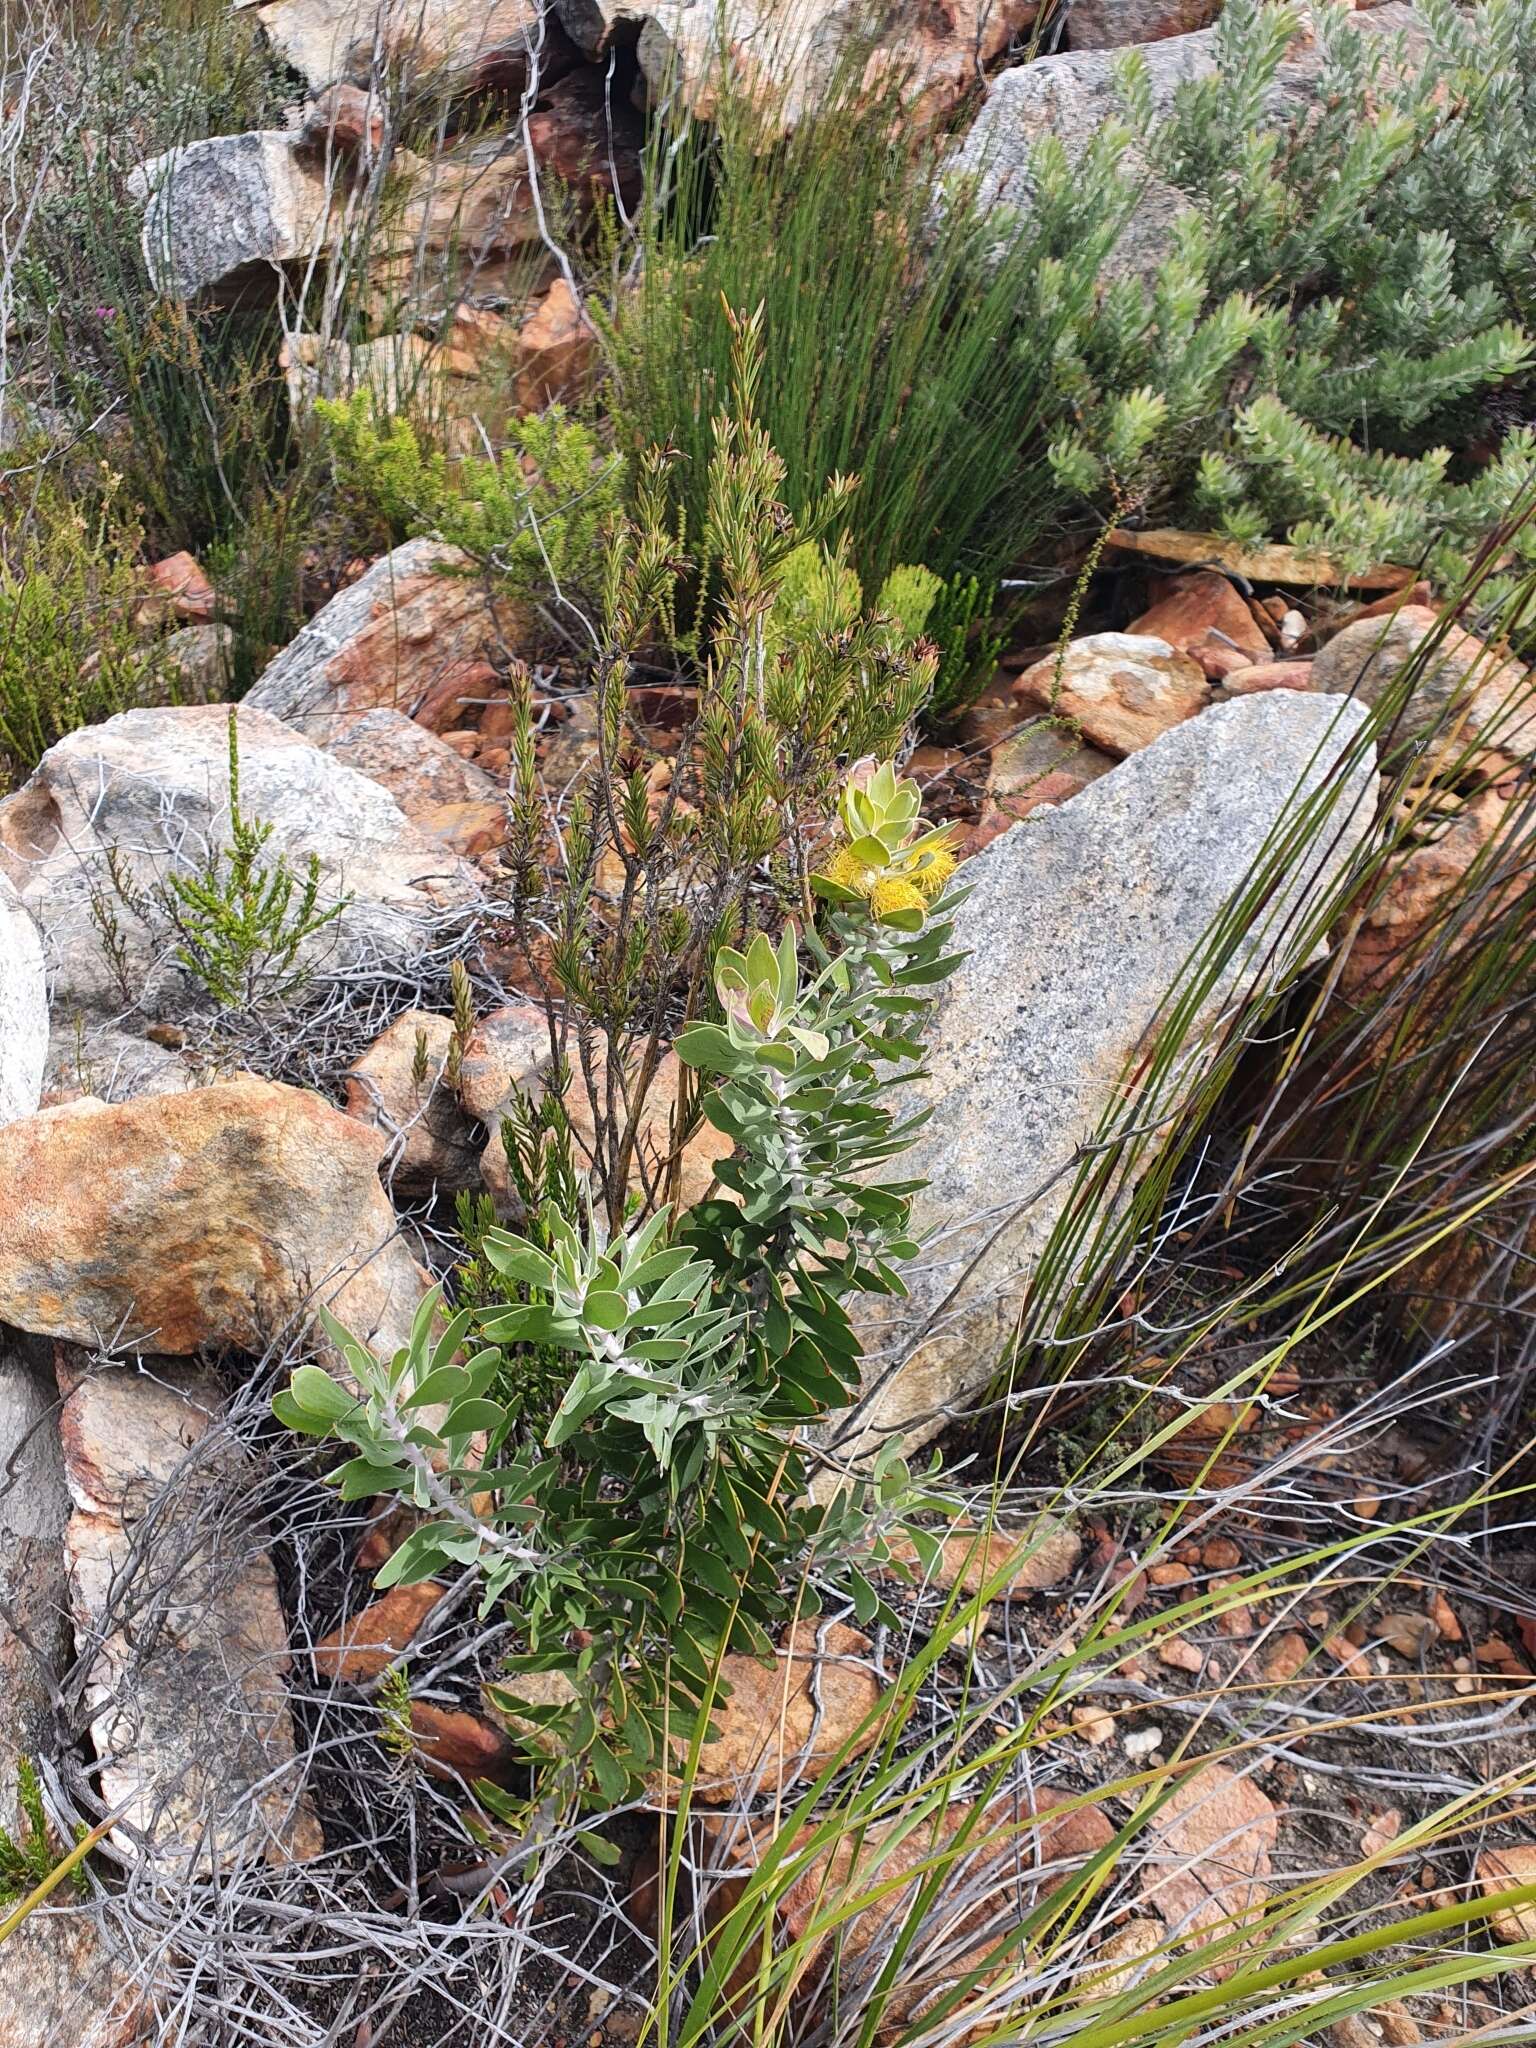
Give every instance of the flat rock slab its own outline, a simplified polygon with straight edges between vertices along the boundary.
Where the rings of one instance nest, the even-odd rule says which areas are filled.
[[[277,1863],[318,1855],[324,1844],[296,1765],[286,1679],[291,1658],[271,1562],[248,1515],[244,1456],[233,1440],[208,1434],[223,1412],[222,1390],[211,1375],[190,1366],[156,1362],[153,1373],[125,1366],[92,1369],[60,1347],[61,1436],[72,1507],[66,1538],[72,1603],[81,1651],[93,1658],[86,1696],[103,1797],[111,1806],[127,1802],[125,1821],[161,1865],[184,1872],[251,1857]]]
[[[179,940],[152,900],[171,874],[199,870],[230,841],[228,706],[197,705],[134,710],[69,734],[50,749],[25,787],[0,803],[0,863],[40,930],[57,1010],[185,1009],[189,978],[176,959]],[[319,974],[410,965],[453,913],[468,913],[480,900],[479,878],[436,839],[412,824],[386,789],[271,716],[242,705],[238,715],[241,808],[246,818],[272,827],[262,859],[269,866],[282,857],[302,882],[311,855],[318,864],[319,904],[343,906],[339,916],[305,941],[299,962]]]
[[[1218,705],[1174,728],[1059,808],[1043,808],[991,844],[963,870],[971,892],[956,918],[956,945],[970,956],[943,989],[927,1049],[926,1076],[898,1107],[929,1114],[901,1173],[926,1180],[912,1219],[925,1253],[907,1269],[908,1299],[859,1298],[859,1329],[866,1350],[864,1393],[834,1431],[840,1449],[862,1450],[895,1430],[920,1443],[972,1400],[1000,1368],[1050,1233],[1069,1202],[1078,1148],[1106,1135],[1131,1102],[1131,1066],[1194,951],[1251,874],[1280,820],[1324,785],[1368,713],[1340,699],[1279,691]],[[1371,821],[1377,777],[1368,754],[1345,773],[1328,827],[1292,862],[1207,1005],[1206,1018],[1261,976],[1281,978],[1298,964],[1293,912],[1336,876]],[[1201,1066],[1193,1050],[1157,1105],[1165,1113]]]

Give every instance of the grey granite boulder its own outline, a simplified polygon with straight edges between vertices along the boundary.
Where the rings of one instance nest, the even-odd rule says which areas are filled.
[[[199,705],[133,710],[68,735],[49,750],[26,786],[0,803],[0,867],[37,923],[61,1025],[77,1010],[184,1009],[186,983],[174,931],[155,911],[154,894],[170,873],[197,869],[229,842],[228,706]],[[238,715],[242,809],[247,818],[272,825],[264,861],[284,857],[302,879],[311,855],[318,863],[321,904],[345,903],[341,915],[307,940],[301,958],[319,974],[409,968],[452,915],[469,915],[481,896],[473,870],[406,818],[387,790],[268,715],[242,705]]]
[[[310,259],[322,253],[331,232],[336,183],[321,161],[301,151],[294,136],[279,129],[197,139],[142,164],[129,177],[129,190],[144,206],[142,241],[147,271],[161,290],[185,298],[212,286],[237,290],[252,272]]]
[[[1293,802],[1327,782],[1368,713],[1346,700],[1280,691],[1221,704],[1170,730],[1059,808],[1045,806],[990,845],[963,870],[972,892],[958,913],[956,941],[970,956],[944,989],[928,1045],[927,1077],[900,1108],[930,1115],[900,1171],[930,1183],[915,1201],[914,1228],[926,1251],[906,1272],[911,1296],[860,1304],[867,1370],[860,1402],[833,1427],[838,1448],[861,1453],[891,1431],[920,1444],[997,1374],[1051,1230],[1067,1204],[1077,1152],[1125,1110],[1129,1076],[1151,1026],[1196,947],[1246,879]],[[1260,976],[1283,976],[1297,965],[1296,909],[1325,890],[1371,822],[1377,776],[1368,750],[1333,780],[1340,791],[1327,828],[1296,858],[1239,948],[1204,1014],[1210,1019]],[[1186,1086],[1203,1064],[1195,1046],[1179,1077]]]

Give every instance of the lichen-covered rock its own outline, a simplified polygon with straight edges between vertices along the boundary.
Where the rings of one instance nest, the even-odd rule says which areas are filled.
[[[0,871],[0,1123],[30,1115],[39,1105],[48,1050],[49,1014],[43,952],[36,925],[6,875]]]
[[[1364,617],[1343,628],[1320,649],[1313,663],[1312,688],[1356,695],[1367,704],[1376,705],[1434,633],[1441,636],[1433,652],[1424,656],[1424,667],[1397,728],[1402,737],[1421,736],[1445,721],[1445,748],[1453,752],[1475,740],[1504,755],[1527,755],[1536,750],[1536,682],[1527,670],[1488,648],[1484,642],[1454,625],[1442,626],[1437,614],[1428,606],[1404,605],[1389,617]]]
[[[111,1105],[86,1097],[0,1128],[0,1186],[6,1190],[5,1228],[0,1234],[0,1322],[76,1342],[186,1355],[205,1348],[256,1351],[319,1300],[360,1337],[388,1353],[403,1344],[427,1281],[400,1239],[378,1176],[384,1138],[306,1091],[246,1076],[204,1088]]]
[[[1160,638],[1108,632],[1072,640],[1061,659],[1052,654],[1021,674],[1017,688],[1039,705],[1072,720],[1090,745],[1118,755],[1131,754],[1211,703],[1209,684],[1198,662]]]
[[[916,12],[896,10],[871,42],[869,11],[856,0],[729,0],[722,8],[715,0],[557,0],[563,22],[578,47],[589,56],[600,56],[617,40],[637,39],[640,67],[653,93],[679,89],[697,116],[712,119],[724,74],[785,128],[792,127],[832,81],[845,79],[851,52],[864,56],[866,75],[873,80],[898,73],[905,81],[904,104],[913,122],[929,122],[950,109],[1038,12],[1037,0],[954,0]]]
[[[913,1224],[926,1252],[906,1270],[907,1300],[860,1297],[859,1322],[867,1360],[860,1402],[834,1426],[834,1442],[860,1452],[892,1431],[921,1442],[988,1383],[1005,1352],[1042,1251],[1069,1198],[1077,1149],[1105,1132],[1128,1102],[1127,1074],[1192,952],[1250,873],[1283,815],[1333,773],[1367,714],[1339,699],[1276,691],[1219,705],[1176,727],[1059,808],[1038,811],[966,864],[970,892],[957,917],[956,942],[967,958],[942,991],[925,1061],[926,1077],[899,1107],[929,1114],[902,1171],[928,1183],[915,1200]],[[1369,823],[1376,777],[1367,759],[1342,778],[1333,822],[1254,919],[1205,1011],[1296,965],[1296,911],[1336,875]],[[1167,1084],[1168,1108],[1200,1065],[1193,1055]]]
[[[25,787],[0,803],[0,862],[40,929],[57,1012],[66,1020],[77,1008],[119,1011],[185,1005],[187,981],[173,927],[153,910],[153,897],[171,873],[198,869],[229,842],[228,708],[218,704],[134,710],[69,734],[50,749]],[[238,715],[242,811],[273,828],[262,858],[270,863],[283,856],[301,879],[312,855],[318,863],[320,904],[344,904],[340,915],[304,942],[299,964],[320,973],[409,967],[451,915],[467,917],[480,900],[479,878],[436,840],[409,822],[387,790],[268,715],[243,705]]]
[[[529,42],[539,37],[541,9],[536,0],[265,0],[263,0],[236,0],[236,5],[254,5],[256,17],[275,50],[317,90],[339,80],[366,86],[380,72],[447,73],[450,84],[480,84],[491,78],[513,85],[526,76]],[[548,52],[550,64],[560,61],[553,50]]]
[[[158,289],[186,299],[214,285],[233,294],[273,267],[314,259],[327,248],[336,208],[335,184],[319,154],[302,152],[295,137],[280,129],[196,139],[142,164],[130,176],[129,189],[144,205],[142,240],[145,263]]]
[[[482,699],[501,686],[486,656],[495,628],[482,583],[472,574],[468,556],[424,538],[411,541],[375,562],[367,573],[332,599],[272,661],[244,700],[245,706],[278,718],[326,745],[359,713],[383,706],[440,731],[458,725],[460,703]]]
[[[185,1873],[254,1858],[279,1863],[317,1855],[324,1844],[296,1765],[286,1683],[290,1652],[273,1567],[246,1515],[227,1512],[247,1484],[239,1446],[225,1438],[201,1456],[201,1441],[222,1412],[222,1392],[212,1375],[184,1365],[92,1368],[77,1353],[60,1358],[64,1466],[74,1506],[66,1536],[70,1589],[81,1652],[92,1660],[86,1698],[105,1801],[126,1806],[124,1821],[160,1866]]]

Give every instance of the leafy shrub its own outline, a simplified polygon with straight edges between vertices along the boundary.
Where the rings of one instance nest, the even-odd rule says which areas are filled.
[[[1104,122],[1076,161],[1048,134],[1031,151],[1027,209],[977,211],[974,191],[879,101],[832,98],[779,149],[760,151],[762,115],[727,100],[714,138],[661,124],[639,285],[617,298],[612,327],[617,406],[624,439],[701,447],[730,345],[721,304],[763,304],[770,332],[787,338],[764,383],[764,419],[790,460],[791,504],[835,470],[861,473],[860,518],[847,547],[868,588],[901,562],[924,562],[958,591],[975,574],[985,595],[1011,563],[1047,553],[1063,527],[1140,514],[1213,527],[1246,544],[1277,535],[1329,551],[1347,572],[1388,556],[1452,577],[1536,470],[1536,438],[1518,424],[1492,459],[1451,449],[1499,439],[1502,397],[1533,365],[1526,246],[1536,134],[1529,77],[1536,10],[1528,0],[1426,6],[1427,47],[1402,51],[1334,6],[1314,10],[1321,76],[1286,102],[1274,86],[1299,18],[1274,0],[1236,0],[1214,30],[1215,75],[1183,81],[1165,114],[1152,98],[1141,52],[1124,52],[1117,67],[1123,119]],[[1151,276],[1117,274],[1112,259],[1137,206],[1143,175],[1129,158],[1131,140],[1187,203]],[[697,525],[701,484],[693,467],[673,479]]]
[[[885,1099],[922,1054],[916,1037],[932,988],[954,964],[943,904],[926,917],[928,889],[881,909],[878,884],[863,893],[832,887],[845,907],[805,935],[815,973],[802,987],[796,928],[716,954],[713,983],[723,1020],[692,1024],[676,1042],[680,1059],[711,1082],[703,1113],[737,1148],[716,1170],[727,1195],[676,1216],[664,1205],[642,1223],[545,1210],[538,1240],[485,1230],[477,1252],[505,1290],[434,1329],[434,1300],[419,1313],[410,1346],[382,1364],[331,1322],[361,1398],[316,1366],[301,1367],[274,1406],[289,1427],[349,1444],[354,1454],[335,1476],[345,1498],[394,1492],[428,1514],[379,1575],[385,1586],[472,1564],[484,1575],[484,1606],[505,1605],[522,1639],[501,1699],[541,1766],[557,1756],[567,1791],[612,1805],[704,1726],[724,1649],[772,1652],[770,1630],[816,1605],[814,1592],[793,1583],[809,1562],[840,1570],[866,1620],[884,1609],[850,1553],[889,1558],[889,1536],[906,1512],[937,1504],[913,1489],[894,1455],[828,1506],[807,1503],[810,1457],[798,1435],[849,1398],[858,1381],[858,1349],[844,1304],[853,1293],[897,1291],[912,1188],[880,1172],[911,1140]],[[885,768],[847,810],[863,827],[848,852],[937,878],[936,835],[922,833],[915,790]],[[543,1412],[530,1410],[518,1355],[526,1346],[559,1353],[566,1365]]]
[[[1525,232],[1520,195],[1530,183],[1529,5],[1489,0],[1465,13],[1430,0],[1425,48],[1405,51],[1334,6],[1314,11],[1321,70],[1304,103],[1273,119],[1277,77],[1300,18],[1272,0],[1237,0],[1214,30],[1215,74],[1182,81],[1166,116],[1155,113],[1142,53],[1129,51],[1118,62],[1119,93],[1143,154],[1189,204],[1152,279],[1118,278],[1057,359],[1058,386],[1074,420],[1049,449],[1055,475],[1078,496],[1105,506],[1155,503],[1248,545],[1277,534],[1332,554],[1347,571],[1380,559],[1420,560],[1448,579],[1536,473],[1536,437],[1520,427],[1486,466],[1451,453],[1476,425],[1476,404],[1531,369],[1536,348],[1522,326],[1530,298],[1506,256]],[[1492,166],[1510,179],[1498,205],[1511,227],[1488,228]]]
[[[514,666],[508,910],[511,931],[549,1010],[552,1056],[566,1064],[584,1098],[588,1159],[610,1222],[617,1228],[636,1177],[651,1199],[664,1200],[693,1122],[688,1087],[668,1109],[669,1132],[641,1144],[647,1102],[670,1036],[709,999],[709,963],[718,944],[738,938],[746,925],[811,912],[810,873],[848,760],[894,755],[932,687],[932,651],[903,645],[890,619],[850,610],[841,584],[808,610],[788,597],[850,501],[851,485],[839,479],[798,519],[784,502],[785,467],[754,412],[762,363],[760,321],[737,322],[731,406],[715,419],[703,525],[692,557],[669,506],[669,457],[642,459],[631,513],[611,535],[590,673],[595,732],[590,765],[565,794],[557,864],[552,863],[547,799],[538,775],[529,672]],[[648,650],[677,642],[685,592],[696,598],[680,729],[658,731],[647,722]]]
[[[467,457],[452,463],[442,451],[425,446],[415,423],[401,414],[378,420],[370,394],[361,390],[349,399],[316,401],[342,492],[369,505],[392,542],[425,534],[457,546],[507,579],[514,589],[591,593],[600,581],[605,536],[623,501],[622,465],[600,445],[597,435],[559,406],[509,423],[507,446],[494,458]]]
[[[136,621],[146,590],[133,558],[139,533],[122,512],[120,480],[110,476],[88,480],[77,503],[51,482],[26,505],[15,505],[11,540],[0,539],[0,786],[25,777],[52,744],[66,733],[140,704],[177,700],[175,670]]]

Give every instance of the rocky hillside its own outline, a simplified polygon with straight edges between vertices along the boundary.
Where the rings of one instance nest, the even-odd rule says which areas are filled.
[[[1105,0],[928,8],[534,0],[171,0],[78,18],[40,3],[0,40],[0,1529],[0,2048],[507,2048],[1173,2038],[1398,2044],[1519,2032],[1536,1944],[1536,1840],[1528,1818],[1536,1588],[1528,1541],[1536,1224],[1536,761],[1524,49],[1513,6],[1322,11]]]

